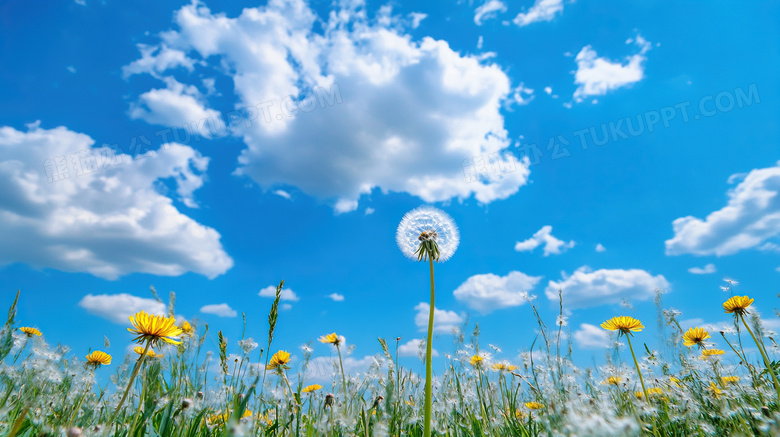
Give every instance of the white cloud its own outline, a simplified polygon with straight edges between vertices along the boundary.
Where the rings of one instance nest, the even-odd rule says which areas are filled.
[[[453,329],[458,327],[465,321],[465,316],[452,311],[444,310],[438,308],[434,308],[434,332],[445,333],[451,333]],[[428,303],[421,302],[413,308],[417,311],[415,318],[415,324],[421,332],[427,332],[430,307]]]
[[[286,311],[292,309],[292,305],[288,303],[282,303],[280,306],[281,310]]]
[[[326,296],[334,301],[339,302],[344,301],[344,296],[338,293],[333,293],[329,295],[328,296]]]
[[[533,6],[525,13],[519,13],[513,21],[519,26],[525,26],[534,22],[547,21],[552,21],[556,14],[563,11],[563,0],[536,0]]]
[[[592,271],[586,267],[581,267],[568,277],[564,274],[560,281],[550,281],[545,290],[545,294],[550,300],[557,301],[559,288],[563,290],[563,304],[568,308],[582,308],[613,304],[620,304],[623,300],[642,301],[652,299],[656,289],[668,290],[670,286],[666,279],[661,275],[653,276],[649,273],[640,269],[603,269]]]
[[[517,242],[515,246],[515,251],[521,252],[526,251],[532,251],[543,244],[544,246],[544,256],[547,256],[551,254],[560,254],[575,246],[576,243],[572,240],[567,243],[558,239],[551,234],[553,227],[548,225],[543,227],[530,238],[521,242]]]
[[[280,190],[275,190],[274,193],[275,194],[286,199],[290,199],[291,197],[289,193],[283,190],[279,189]]]
[[[0,265],[21,262],[37,268],[52,268],[69,272],[87,272],[106,279],[113,279],[135,272],[174,277],[190,271],[213,278],[230,269],[234,261],[223,251],[218,231],[200,224],[180,212],[170,198],[161,193],[160,181],[171,181],[178,198],[187,206],[197,206],[193,194],[203,183],[209,159],[187,146],[169,144],[154,152],[155,156],[134,160],[129,155],[117,153],[107,147],[91,148],[94,142],[89,136],[60,127],[46,130],[33,123],[26,132],[9,127],[0,127],[0,184],[3,188],[0,198]]]
[[[533,101],[535,97],[533,89],[524,87],[524,83],[520,83],[513,91],[512,98],[514,102],[519,105],[526,105]]]
[[[545,93],[549,95],[553,94],[552,93],[552,88],[548,86],[544,88]]]
[[[487,314],[498,309],[519,306],[526,302],[529,291],[535,288],[541,277],[533,277],[517,271],[513,271],[504,277],[493,274],[479,274],[470,277],[453,292],[454,297],[458,300],[463,302],[469,307],[483,314]]]
[[[188,57],[185,53],[180,50],[172,49],[163,44],[156,46],[151,46],[143,44],[136,45],[141,53],[141,58],[122,68],[123,77],[126,79],[133,75],[146,73],[158,78],[166,70],[182,67],[191,72],[194,68],[195,60]]]
[[[421,22],[426,18],[427,18],[427,14],[415,12],[409,14],[409,18],[410,17],[412,21],[410,26],[414,29],[418,28]]]
[[[206,314],[211,314],[216,315],[220,317],[224,317],[231,318],[237,316],[237,312],[233,309],[226,303],[219,304],[212,304],[201,307],[200,312]]]
[[[212,132],[218,132],[225,129],[217,126],[212,126],[207,123],[200,123],[205,119],[210,119],[209,123],[222,123],[219,112],[205,107],[205,102],[200,92],[195,86],[182,84],[171,77],[164,78],[167,87],[163,89],[153,89],[140,95],[136,103],[131,104],[128,114],[132,119],[142,119],[148,123],[172,127],[184,127],[194,133],[210,138]]]
[[[369,207],[365,209],[365,215],[370,215],[374,213],[376,209]]]
[[[706,265],[702,268],[698,267],[693,267],[688,269],[689,272],[693,274],[709,274],[714,273],[716,272],[716,268],[714,264],[711,263]]]
[[[298,301],[299,297],[295,294],[293,290],[289,288],[283,288],[281,292],[280,299],[282,301]],[[270,285],[264,288],[257,294],[262,297],[275,298],[276,294],[276,286]]]
[[[77,71],[75,67],[71,65],[70,65],[66,67],[66,70],[70,72],[71,73],[75,74]]]
[[[602,349],[609,346],[610,342],[608,332],[598,326],[582,323],[577,331],[575,331],[573,335],[575,343],[580,349]]]
[[[644,63],[647,58],[645,54],[651,48],[651,44],[639,35],[635,39],[628,42],[635,42],[640,48],[639,53],[626,57],[625,62],[613,61],[603,57],[598,57],[597,52],[589,45],[582,48],[575,58],[578,68],[575,74],[575,82],[578,86],[573,95],[575,101],[580,102],[590,96],[604,95],[611,91],[640,81],[644,76]]]
[[[606,248],[600,243],[599,242],[596,246],[595,251],[598,252],[602,252],[606,251]]]
[[[506,12],[507,9],[505,4],[501,1],[497,0],[489,0],[480,6],[475,10],[474,21],[476,25],[480,26],[484,20],[490,19],[495,17],[499,13]]]
[[[399,356],[404,357],[420,357],[424,358],[425,352],[425,339],[413,339],[403,344],[399,345],[398,352]],[[432,348],[431,356],[435,357],[439,356],[438,351],[434,348]],[[421,346],[422,348],[422,354],[421,351]]]
[[[129,317],[142,310],[150,314],[163,315],[167,316],[168,314],[166,305],[154,299],[136,297],[125,293],[110,295],[106,294],[100,295],[95,295],[89,294],[83,297],[78,305],[83,308],[89,313],[119,324],[125,325],[129,323]]]
[[[724,256],[734,254],[742,250],[753,249],[771,250],[775,247],[780,230],[780,162],[774,167],[752,170],[735,188],[727,193],[729,199],[726,206],[709,214],[704,220],[690,216],[679,218],[673,221],[674,237],[665,242],[667,255],[679,255],[684,254]]]
[[[527,182],[529,173],[527,160],[515,166],[509,151],[511,144],[502,113],[503,103],[512,97],[513,87],[504,69],[477,56],[463,55],[452,50],[447,42],[427,37],[416,40],[408,33],[409,21],[392,15],[384,7],[374,19],[367,17],[363,1],[342,2],[323,22],[303,1],[293,0],[244,9],[237,18],[211,11],[199,2],[184,6],[175,13],[175,29],[161,34],[159,46],[183,52],[188,58],[210,61],[203,69],[208,76],[227,75],[227,81],[216,80],[218,93],[236,96],[236,108],[268,102],[268,123],[261,114],[240,134],[246,146],[239,158],[238,175],[246,175],[264,189],[282,185],[294,186],[310,196],[330,202],[338,214],[356,210],[360,196],[378,188],[383,193],[404,191],[429,203],[474,197],[478,202],[487,203],[509,197]],[[153,90],[141,96],[141,104],[157,103],[162,108],[134,114],[156,123],[180,122],[183,117],[194,120],[211,113],[195,89],[176,87],[174,83],[164,90]],[[506,172],[487,172],[475,178],[464,178],[463,161],[492,152],[501,158],[500,166],[513,169]],[[282,99],[295,106],[287,96],[308,97],[296,116],[282,116]],[[200,84],[200,77],[177,75],[184,83]]]

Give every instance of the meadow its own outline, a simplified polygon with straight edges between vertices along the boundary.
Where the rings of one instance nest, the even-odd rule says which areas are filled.
[[[172,293],[168,314],[152,315],[140,312],[128,320],[128,339],[136,342],[135,352],[119,360],[97,349],[80,355],[63,347],[49,347],[42,332],[16,319],[17,294],[0,335],[0,433],[5,436],[140,436],[203,437],[223,435],[304,436],[423,436],[424,378],[398,364],[397,340],[378,339],[376,361],[364,374],[343,374],[341,338],[335,333],[325,333],[317,340],[332,344],[335,350],[330,387],[307,381],[312,349],[304,347],[302,360],[291,368],[291,345],[277,345],[274,340],[282,282],[268,316],[268,335],[262,346],[249,337],[232,344],[210,327],[173,319],[175,298]],[[677,322],[680,312],[662,307],[660,292],[656,300],[662,350],[651,350],[645,343],[650,334],[638,320],[618,316],[601,325],[618,334],[606,365],[590,369],[577,368],[571,360],[573,346],[562,310],[555,321],[543,321],[532,304],[531,309],[538,325],[537,338],[515,362],[496,361],[480,346],[478,324],[468,336],[461,330],[455,332],[456,348],[446,356],[446,367],[434,369],[431,434],[451,436],[573,436],[644,435],[663,436],[780,435],[779,388],[776,378],[778,363],[769,359],[777,353],[777,346],[752,308],[753,299],[735,295],[711,311],[734,323],[728,330],[710,333],[700,327],[684,331]],[[94,370],[102,366],[116,367],[110,381],[96,381]],[[212,353],[203,345],[210,335],[220,347]],[[760,361],[748,360],[758,350]]]

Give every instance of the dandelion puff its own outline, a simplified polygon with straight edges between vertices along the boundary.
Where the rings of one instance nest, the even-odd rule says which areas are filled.
[[[439,252],[437,261],[446,261],[454,254],[458,247],[460,238],[458,229],[453,219],[445,212],[437,208],[429,206],[421,206],[405,214],[397,228],[396,241],[403,254],[412,260],[420,260],[419,249],[421,242],[427,239],[435,240]]]

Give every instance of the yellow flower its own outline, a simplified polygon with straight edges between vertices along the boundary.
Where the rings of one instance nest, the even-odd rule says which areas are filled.
[[[212,415],[207,418],[207,422],[212,425],[220,425],[226,423],[229,419],[232,413],[232,412],[228,411],[223,413],[219,413]],[[244,412],[241,418],[252,417],[252,411],[247,409]]]
[[[335,332],[325,336],[321,336],[318,340],[323,343],[328,343],[336,345],[340,344],[340,339],[336,333]]]
[[[471,357],[470,364],[475,367],[480,366],[484,358],[478,355],[475,355]]]
[[[322,386],[317,384],[313,384],[303,388],[302,392],[307,393],[313,392],[318,390],[322,389]]]
[[[708,357],[719,355],[723,355],[725,352],[724,350],[716,349],[705,349],[707,350],[702,350],[702,357],[700,358],[704,359]]]
[[[151,358],[159,358],[164,356],[164,354],[159,354],[155,353],[151,348],[147,351],[147,356]],[[133,349],[135,353],[139,355],[143,354],[144,350],[144,347],[139,346],[135,346]]]
[[[684,345],[689,347],[694,345],[703,346],[703,341],[711,337],[707,331],[699,327],[691,328],[683,335]]]
[[[538,410],[544,408],[544,405],[540,403],[536,402],[527,402],[524,404],[526,408],[533,410]]]
[[[681,382],[680,379],[677,378],[673,376],[670,376],[670,380],[675,386],[680,387],[681,387],[680,382]]]
[[[632,331],[637,332],[641,331],[645,328],[640,321],[631,317],[625,316],[618,316],[620,317],[615,317],[602,323],[601,326],[603,329],[615,331],[616,330],[620,331],[620,334],[624,334],[628,335]]]
[[[185,320],[179,325],[179,329],[181,330],[184,335],[188,335],[190,336],[194,333],[194,329],[191,324],[187,321]]]
[[[271,357],[270,363],[266,367],[267,370],[273,370],[281,368],[286,368],[286,364],[290,361],[290,355],[287,351],[280,350]]]
[[[101,351],[96,350],[86,356],[87,364],[92,366],[96,368],[102,365],[107,365],[111,363],[112,359],[111,355]]]
[[[154,346],[161,340],[168,343],[175,344],[181,344],[181,342],[174,338],[182,335],[182,330],[175,326],[175,318],[155,315],[148,315],[145,311],[141,311],[130,317],[129,318],[134,328],[128,328],[128,331],[138,336],[132,340],[141,343],[145,341],[151,341]]]
[[[26,334],[28,337],[32,337],[33,335],[37,336],[41,336],[42,335],[40,331],[38,329],[30,327],[20,327],[19,330]]]
[[[650,388],[647,390],[648,394],[652,396],[655,395],[662,395],[663,393],[662,389],[661,388],[653,387],[655,388]],[[644,393],[640,391],[638,391],[634,393],[637,398],[642,398],[644,397]]]
[[[732,383],[737,384],[740,379],[740,377],[738,376],[723,376],[725,377],[721,377],[721,381],[723,384]]]
[[[709,387],[710,388],[708,388],[711,394],[716,397],[719,397],[722,392],[721,391],[719,387],[713,382],[712,381]]]
[[[726,313],[734,313],[741,314],[745,313],[747,308],[751,306],[754,301],[755,300],[746,296],[734,296],[724,302],[723,306]]]
[[[615,376],[611,376],[602,382],[607,385],[613,385],[617,386],[620,384],[621,380],[619,377]]]
[[[509,372],[513,371],[517,369],[517,366],[507,364],[503,363],[494,363],[492,366],[493,369],[497,371],[509,371]]]

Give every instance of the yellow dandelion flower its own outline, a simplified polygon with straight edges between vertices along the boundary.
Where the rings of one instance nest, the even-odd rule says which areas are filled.
[[[505,371],[509,371],[509,372],[513,371],[517,369],[517,366],[507,364],[503,363],[494,363],[492,366],[493,369],[500,372]]]
[[[179,328],[182,332],[185,336],[186,335],[190,336],[194,334],[194,329],[191,324],[187,321],[183,321],[179,326]]]
[[[660,388],[654,387],[655,388],[651,388],[647,389],[648,395],[653,396],[662,395],[664,391]],[[640,391],[636,391],[638,392],[635,392],[635,396],[640,399],[644,397],[644,393]]]
[[[42,334],[38,329],[30,327],[21,327],[18,329],[27,335],[27,337],[32,337],[33,335],[37,336],[41,336]]]
[[[164,354],[159,354],[155,353],[151,348],[147,351],[147,356],[150,358],[160,358],[164,356]],[[144,353],[144,347],[139,346],[135,346],[133,349],[136,354],[140,355]]]
[[[475,367],[480,366],[484,358],[478,355],[473,355],[470,360],[470,364]]]
[[[673,376],[670,376],[670,381],[677,387],[681,387],[680,383],[681,381],[681,380]]]
[[[724,302],[723,307],[726,313],[733,313],[742,314],[747,312],[746,309],[751,306],[754,301],[755,300],[746,296],[734,296]]]
[[[228,412],[213,414],[207,418],[207,422],[211,425],[220,425],[226,423],[229,419],[233,412],[227,411]],[[253,413],[251,412],[253,411],[246,409],[241,417],[242,418],[251,417]]]
[[[322,386],[317,384],[312,384],[314,385],[310,385],[302,389],[302,392],[307,393],[313,392],[318,390],[322,389]]]
[[[644,327],[640,321],[628,316],[618,316],[604,322],[600,325],[604,329],[614,331],[620,331],[620,334],[631,334],[631,331],[636,332],[643,331]]]
[[[266,367],[267,370],[274,370],[282,368],[286,368],[286,364],[290,361],[290,355],[287,351],[280,350],[272,356],[269,363]]]
[[[710,334],[702,328],[698,327],[694,328],[690,328],[683,336],[684,345],[689,347],[696,345],[702,347],[705,339],[711,338]]]
[[[725,377],[721,377],[721,382],[724,384],[733,383],[735,384],[739,382],[740,378],[739,376],[723,376]]]
[[[102,365],[107,365],[111,364],[112,359],[111,355],[101,351],[96,350],[86,356],[87,365],[92,366],[96,368]]]
[[[702,350],[702,354],[701,358],[704,359],[715,356],[722,355],[726,352],[725,351],[720,349],[705,349],[707,350]]]
[[[620,384],[621,380],[619,377],[615,376],[611,376],[602,382],[606,385],[613,385],[617,386]]]
[[[335,332],[324,336],[319,337],[319,341],[323,343],[327,343],[336,345],[340,344],[340,338]]]
[[[713,396],[718,397],[720,396],[722,392],[718,386],[713,382],[711,382],[710,387],[709,385],[708,389]]]
[[[541,409],[545,407],[543,404],[536,402],[527,402],[524,404],[526,408],[533,410],[537,410]]]
[[[145,311],[141,311],[130,317],[129,318],[134,328],[128,328],[128,331],[138,336],[132,340],[141,343],[145,341],[150,341],[154,346],[161,341],[173,344],[181,344],[181,342],[175,338],[182,334],[182,330],[175,326],[175,318],[155,315],[148,315]]]

